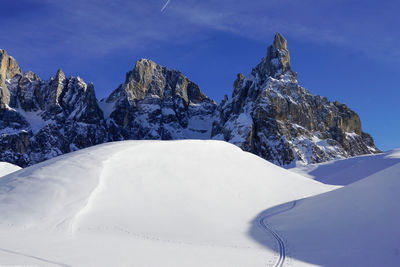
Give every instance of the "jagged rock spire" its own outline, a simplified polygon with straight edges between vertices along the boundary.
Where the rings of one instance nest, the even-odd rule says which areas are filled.
[[[132,102],[141,100],[152,95],[156,95],[162,99],[174,96],[181,98],[188,104],[191,102],[195,103],[199,103],[208,98],[206,96],[197,85],[191,81],[179,71],[169,69],[147,59],[142,59],[136,62],[134,69],[126,74],[125,82],[111,94],[107,101],[108,102],[112,102],[119,98],[122,95],[126,95],[127,99]],[[121,94],[121,90],[125,92],[125,94]]]
[[[42,81],[35,73],[28,72],[21,76],[21,72],[15,60],[0,49],[0,79],[1,83],[0,106],[0,160],[15,163],[21,166],[27,166],[78,149],[110,141],[133,139],[137,140],[150,139],[206,139],[213,138],[230,142],[248,151],[280,165],[289,165],[297,162],[312,163],[358,155],[378,152],[371,137],[362,131],[360,119],[356,113],[343,104],[330,102],[325,98],[311,94],[297,83],[296,75],[291,69],[289,52],[286,39],[278,32],[269,48],[266,56],[250,75],[239,74],[234,84],[234,92],[231,101],[226,97],[219,106],[202,92],[198,86],[178,71],[170,70],[151,61],[143,59],[137,62],[134,69],[127,74],[126,79],[107,99],[98,103],[93,85],[86,85],[82,79],[71,77],[67,78],[62,70],[57,71],[56,75],[48,81]]]
[[[58,69],[56,73],[55,80],[64,80],[66,78],[65,74],[62,69]]]
[[[288,51],[287,46],[287,41],[279,32],[275,35],[274,39],[274,43],[273,44],[276,49],[280,50],[284,50]]]
[[[278,32],[275,36],[273,45],[269,47],[268,51],[267,60],[268,61],[274,66],[272,67],[277,67],[278,73],[274,73],[276,77],[276,75],[281,76],[287,73],[293,74],[290,63],[290,53],[287,47],[287,40],[279,33]]]
[[[5,50],[0,49],[0,106],[2,107],[9,104],[10,100],[10,93],[5,83],[7,79],[10,79],[17,75],[21,75],[22,72],[17,62],[13,57],[9,56]]]
[[[290,55],[286,40],[281,34],[277,33],[272,44],[268,48],[267,56],[253,69],[251,74],[246,77],[242,74],[238,74],[234,87],[232,99],[228,101],[226,100],[217,108],[219,120],[213,123],[212,137],[233,143],[245,150],[258,155],[279,165],[302,164],[321,162],[333,159],[379,152],[370,136],[362,131],[360,118],[357,114],[345,105],[337,102],[329,102],[327,98],[311,94],[297,83],[296,73],[292,71],[290,63]]]
[[[210,138],[211,124],[211,119],[217,104],[203,93],[198,85],[191,81],[179,71],[169,69],[147,59],[142,59],[137,61],[133,70],[127,73],[125,82],[112,92],[110,96],[100,104],[103,106],[110,106],[113,108],[107,111],[111,115],[106,115],[106,119],[113,125],[111,131],[114,139],[162,139],[167,140],[171,139],[194,138]],[[209,124],[198,123],[198,121],[209,121]]]
[[[290,61],[290,53],[287,47],[287,41],[282,34],[278,33],[275,36],[273,44],[269,46],[267,52],[267,57],[263,58],[259,65],[252,70],[252,75],[259,78],[262,83],[269,77],[280,79],[284,77],[294,82],[297,82],[297,74],[292,71]]]

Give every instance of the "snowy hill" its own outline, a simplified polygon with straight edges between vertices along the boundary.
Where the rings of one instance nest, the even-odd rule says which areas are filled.
[[[281,168],[225,142],[214,141],[125,141],[96,146],[61,156],[29,167],[0,179],[0,264],[28,264],[42,266],[239,266],[263,266],[274,263],[277,256],[273,249],[266,249],[264,244],[275,245],[274,237],[261,229],[256,230],[263,236],[263,244],[259,244],[249,233],[252,219],[262,210],[284,203],[329,191],[338,188],[317,182]]]
[[[13,172],[17,171],[21,169],[21,167],[5,162],[0,162],[0,179],[3,175],[4,176]]]
[[[340,160],[336,160],[318,164],[311,164],[304,166],[289,169],[289,170],[324,183],[326,184],[339,185],[347,185],[362,179],[396,164],[400,163],[400,149],[390,151],[375,155],[366,155]]]
[[[382,167],[386,159],[398,160],[395,164],[386,167],[366,178],[337,190],[303,200],[297,201],[294,208],[270,218],[269,222],[288,242],[290,248],[288,252],[292,258],[294,266],[302,266],[306,262],[322,266],[399,266],[400,256],[400,235],[399,224],[400,214],[398,204],[400,200],[400,150],[395,150],[385,155],[375,156],[374,160],[366,158],[366,163]],[[354,171],[355,177],[362,168],[356,164]],[[335,162],[327,168],[334,166]],[[346,160],[351,163],[356,161]],[[340,163],[335,167],[340,167]]]

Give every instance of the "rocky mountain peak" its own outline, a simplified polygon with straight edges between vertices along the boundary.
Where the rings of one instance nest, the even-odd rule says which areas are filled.
[[[14,76],[23,74],[17,62],[13,57],[9,56],[5,50],[0,49],[0,107],[4,107],[10,103],[10,93],[6,85],[6,81],[12,79]]]
[[[276,79],[285,79],[293,82],[297,82],[297,74],[292,71],[290,61],[290,53],[287,47],[287,41],[279,32],[275,36],[273,44],[268,47],[267,52],[267,56],[253,69],[252,74],[254,77],[258,79],[260,84],[264,83],[269,77]]]
[[[274,41],[273,46],[278,50],[284,50],[288,51],[287,46],[287,41],[279,32],[275,34]]]
[[[163,67],[159,65],[153,61],[148,59],[139,59],[135,64],[135,66],[132,72],[137,74],[141,77],[143,77],[147,74],[153,73],[154,71],[157,67],[161,67],[161,68]]]
[[[105,100],[97,101],[93,84],[87,84],[79,77],[67,77],[62,70],[58,70],[55,76],[46,81],[41,80],[34,72],[22,73],[16,61],[0,49],[0,159],[22,166],[27,166],[71,151],[106,142],[122,140],[213,139],[225,140],[276,164],[286,166],[299,163],[303,164],[319,162],[358,155],[378,152],[371,137],[362,131],[360,117],[345,105],[310,93],[298,84],[295,73],[291,70],[290,55],[286,40],[281,34],[277,33],[272,44],[268,48],[267,54],[249,75],[238,74],[233,86],[232,99],[225,98],[219,105],[205,95],[197,85],[179,71],[169,69],[147,59],[138,60],[133,69],[126,74],[126,79]]]
[[[169,69],[147,59],[142,59],[136,62],[134,69],[126,74],[125,82],[115,89],[108,99],[105,101],[110,102],[119,101],[126,98],[130,102],[132,103],[148,98],[158,97],[162,99],[176,96],[183,99],[187,105],[192,102],[195,103],[199,103],[207,98],[198,85],[191,81],[179,71]]]
[[[331,102],[327,99],[317,95],[313,95],[304,88],[298,85],[296,73],[291,70],[290,57],[286,39],[277,32],[273,44],[268,47],[267,56],[253,69],[250,75],[238,74],[234,84],[232,99],[223,101],[217,110],[219,118],[213,125],[212,135],[214,139],[221,139],[235,144],[245,150],[260,156],[279,165],[306,164],[326,161],[332,159],[379,152],[370,136],[362,131],[361,121],[358,115],[344,104],[337,102]]]
[[[147,87],[149,82],[151,81],[152,76],[156,71],[158,64],[150,60],[146,59],[141,59],[136,62],[133,70],[129,71],[126,75],[125,85],[133,82],[137,83],[141,83],[144,87]],[[159,70],[162,67],[160,66]]]
[[[55,80],[60,81],[64,81],[66,78],[64,71],[62,69],[58,69],[55,76]]]
[[[44,100],[43,102],[46,107],[46,109],[58,109],[60,104],[63,92],[67,87],[67,79],[64,73],[60,68],[56,73],[55,77],[50,79],[50,81],[48,81],[49,86],[45,86],[42,95]]]
[[[0,50],[0,60],[1,64],[0,66],[1,70],[1,74],[5,74],[4,76],[2,75],[4,78],[5,79],[10,79],[14,77],[15,75],[19,74],[23,73],[22,72],[17,62],[13,57],[9,56],[5,50]]]
[[[2,58],[1,73],[7,78],[2,88],[9,96],[9,102],[0,107],[0,160],[11,162],[25,167],[59,155],[79,149],[108,141],[108,137],[103,114],[98,104],[93,85],[88,85],[80,78],[71,77],[67,78],[62,70],[58,70],[55,76],[46,81],[41,80],[38,75],[30,71],[26,72],[22,75],[20,70],[15,60],[7,58],[6,53],[2,51]]]
[[[152,61],[146,59],[142,59],[136,62],[134,69],[127,73],[125,82],[112,92],[108,98],[100,103],[107,120],[110,125],[113,139],[174,139],[197,138],[210,138],[211,118],[217,105],[202,92],[198,85],[191,81],[179,71],[171,70]]]
[[[28,71],[24,73],[22,77],[22,79],[27,79],[25,80],[32,82],[30,81],[36,80],[40,80],[39,76],[35,73],[31,71]]]

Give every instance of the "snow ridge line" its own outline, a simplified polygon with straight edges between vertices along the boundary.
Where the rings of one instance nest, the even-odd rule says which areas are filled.
[[[79,227],[77,226],[80,218],[83,215],[90,209],[91,204],[95,198],[98,193],[102,190],[104,182],[104,177],[103,177],[105,169],[107,168],[107,163],[111,161],[112,161],[113,158],[126,150],[130,149],[128,148],[114,154],[102,162],[102,169],[99,175],[97,184],[89,195],[86,199],[86,202],[78,211],[73,217],[72,221],[70,225],[70,231],[71,233],[75,233],[78,229]]]
[[[278,244],[279,248],[279,258],[277,262],[276,262],[274,266],[277,267],[282,267],[286,258],[286,249],[285,244],[283,240],[279,235],[269,224],[265,222],[266,219],[275,215],[288,211],[292,209],[296,206],[297,202],[297,199],[296,201],[290,202],[286,204],[282,205],[283,206],[289,205],[290,206],[285,209],[281,210],[279,210],[270,214],[265,214],[261,216],[260,215],[259,222],[260,226],[267,232],[271,234],[276,240]]]
[[[98,192],[100,189],[101,191],[102,183],[102,172],[104,171],[104,167],[105,163],[110,159],[106,159],[106,160],[102,162],[102,170],[99,176],[97,184],[89,195],[86,199],[86,203],[79,209],[73,217],[70,226],[70,231],[71,233],[75,233],[77,229],[77,225],[81,216],[85,213],[90,209],[90,205],[93,201],[93,199]]]

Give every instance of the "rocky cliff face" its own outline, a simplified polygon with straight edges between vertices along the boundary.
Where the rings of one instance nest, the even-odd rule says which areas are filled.
[[[93,84],[87,84],[79,77],[66,77],[61,69],[54,76],[45,82],[32,72],[22,74],[15,60],[9,57],[4,59],[1,71],[2,87],[0,114],[0,160],[10,162],[25,167],[65,153],[105,142],[132,139],[159,139],[163,140],[178,139],[210,139],[211,129],[216,103],[203,94],[199,87],[178,71],[169,70],[149,60],[141,60],[137,62],[135,68],[126,74],[126,81],[113,91],[109,97],[99,102],[96,97]]]
[[[112,140],[139,139],[159,139],[163,140],[180,139],[209,139],[211,132],[211,122],[217,105],[214,101],[205,96],[198,86],[187,78],[180,71],[169,70],[149,60],[144,59],[137,62],[133,70],[127,73],[125,82],[112,92],[108,98],[101,101],[100,105],[105,112]]]
[[[9,56],[5,50],[0,49],[0,99],[1,99],[0,103],[0,107],[2,108],[7,107],[5,106],[9,104],[10,99],[10,95],[8,89],[7,91],[6,81],[11,78],[18,74],[21,74],[21,70],[18,64],[15,59]]]
[[[325,98],[317,95],[313,95],[299,85],[297,81],[297,74],[292,71],[290,64],[290,56],[285,38],[279,32],[275,37],[274,43],[268,49],[267,55],[252,71],[246,78],[243,74],[239,74],[234,84],[232,99],[223,101],[217,111],[219,119],[213,124],[212,138],[225,140],[235,144],[245,150],[256,154],[270,161],[283,166],[297,163],[304,164],[321,162],[334,159],[379,152],[370,136],[362,131],[361,124],[359,116],[345,105],[338,102],[330,102]]]
[[[291,69],[289,52],[285,38],[277,33],[273,44],[268,48],[267,55],[252,71],[246,78],[243,74],[238,74],[231,99],[226,98],[219,106],[205,95],[198,86],[178,71],[170,70],[151,61],[143,59],[137,62],[133,70],[127,73],[125,81],[104,100],[97,102],[93,84],[87,84],[79,77],[68,77],[60,70],[46,82],[32,72],[22,73],[17,62],[4,51],[0,49],[0,160],[9,162],[25,167],[68,152],[105,142],[132,139],[221,139],[235,144],[245,150],[256,154],[279,165],[286,166],[297,163],[305,164],[358,155],[378,152],[371,137],[362,131],[360,119],[356,113],[343,104],[336,102],[330,102],[326,98],[311,94],[305,89],[298,85],[296,73]]]
[[[92,84],[86,85],[82,79],[72,77],[66,78],[63,72],[59,70],[55,77],[43,82],[35,73],[29,72],[22,75],[19,71],[5,80],[5,88],[7,99],[1,98],[2,103],[7,103],[0,110],[0,160],[11,162],[23,166],[27,166],[72,151],[108,141],[108,136],[103,119],[103,114],[97,104],[94,88]]]

